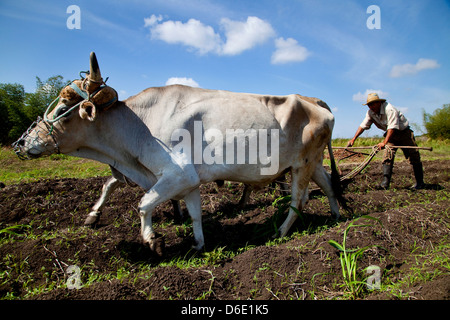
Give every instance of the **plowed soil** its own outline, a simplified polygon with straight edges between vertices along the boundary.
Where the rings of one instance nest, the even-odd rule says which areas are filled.
[[[413,183],[412,169],[407,162],[396,162],[391,190],[377,190],[376,186],[381,178],[381,164],[374,162],[346,186],[345,193],[353,212],[342,212],[343,218],[337,223],[331,219],[327,198],[317,191],[313,192],[302,215],[291,230],[290,237],[278,242],[269,242],[283,218],[278,207],[271,204],[281,195],[278,189],[267,188],[252,194],[250,201],[242,210],[236,206],[242,194],[243,185],[226,182],[222,188],[213,183],[201,187],[203,206],[203,224],[206,246],[204,252],[192,252],[192,228],[186,212],[184,219],[175,215],[169,202],[159,206],[153,214],[156,231],[164,236],[166,251],[163,257],[155,256],[140,240],[140,220],[136,209],[144,191],[127,186],[116,190],[104,210],[99,223],[95,229],[83,227],[84,219],[99,196],[106,178],[43,180],[33,183],[4,186],[0,191],[0,236],[5,240],[0,247],[0,298],[39,299],[322,299],[340,299],[352,297],[343,280],[338,250],[327,242],[332,239],[342,244],[344,229],[359,216],[370,215],[380,221],[361,219],[356,223],[372,225],[367,227],[352,228],[348,234],[347,248],[368,248],[358,261],[358,272],[373,264],[380,269],[381,289],[369,290],[364,287],[358,297],[364,299],[450,299],[450,274],[448,262],[450,226],[449,175],[450,160],[424,161],[426,189],[417,191],[408,190]],[[66,270],[71,264],[80,267],[79,289],[69,288],[72,275]],[[181,265],[196,259],[203,261],[203,265],[185,266]],[[11,230],[13,234],[5,232],[6,227],[21,225]]]

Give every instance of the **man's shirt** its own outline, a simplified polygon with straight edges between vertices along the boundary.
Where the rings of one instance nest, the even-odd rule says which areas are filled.
[[[366,130],[370,129],[371,125],[374,124],[380,129],[384,131],[391,129],[403,130],[409,127],[409,123],[405,116],[388,102],[384,102],[381,106],[379,115],[375,113],[369,109],[366,114],[366,116],[360,126],[362,129]]]

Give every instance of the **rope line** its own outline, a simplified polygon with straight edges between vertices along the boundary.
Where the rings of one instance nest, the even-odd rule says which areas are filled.
[[[340,177],[340,181],[343,182],[347,180],[351,180],[352,179],[362,171],[365,169],[375,156],[380,150],[377,145],[374,146],[370,148],[372,148],[372,152],[370,154],[351,151],[351,152],[355,153],[350,156],[344,157],[344,158],[339,160],[339,161],[352,156],[360,154],[367,155],[369,156],[361,163],[349,173],[345,175]],[[290,184],[283,181],[277,180],[273,181],[280,185],[285,185],[289,186]],[[392,156],[393,154],[393,148],[392,148],[387,145],[385,147]],[[312,191],[320,190],[320,188],[313,188],[309,190]],[[271,187],[269,185],[269,189],[275,189],[277,188]]]
[[[363,170],[365,169],[365,168],[380,150],[377,146],[372,146],[372,151],[366,159],[354,169],[349,173],[341,177],[340,180],[341,182],[352,179]],[[388,147],[390,146],[385,146],[385,148],[389,150],[392,154],[392,149]]]

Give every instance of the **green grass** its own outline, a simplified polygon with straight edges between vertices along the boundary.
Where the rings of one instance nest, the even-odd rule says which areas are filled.
[[[334,240],[329,240],[328,243],[334,247],[341,251],[340,254],[340,259],[344,284],[352,299],[358,298],[363,287],[367,283],[364,281],[360,281],[361,277],[358,271],[358,260],[367,250],[375,245],[368,246],[361,248],[350,249],[346,247],[346,242],[348,234],[351,228],[364,227],[369,227],[373,224],[356,224],[357,221],[362,218],[375,220],[380,222],[378,219],[370,216],[363,216],[352,221],[344,231],[343,240],[341,244]]]
[[[411,293],[411,289],[418,285],[428,281],[432,281],[441,276],[450,274],[450,256],[449,258],[450,246],[447,237],[443,237],[445,238],[438,244],[418,254],[414,253],[417,248],[412,249],[412,260],[409,268],[405,268],[399,275],[395,275],[394,279],[387,277],[380,289],[388,294],[388,295],[398,299],[412,299],[415,297]]]
[[[110,175],[110,171],[109,166],[95,161],[67,156],[68,155],[53,155],[48,157],[32,160],[28,160],[22,161],[16,156],[11,148],[5,147],[0,148],[0,181],[6,184],[25,183],[31,182],[43,179],[66,178],[85,178],[99,176],[106,176]]]

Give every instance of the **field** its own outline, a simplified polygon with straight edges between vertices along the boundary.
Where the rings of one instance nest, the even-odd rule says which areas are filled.
[[[20,163],[9,148],[1,148],[0,229],[0,299],[185,299],[213,300],[224,299],[298,299],[302,300],[333,299],[450,299],[450,188],[449,175],[450,159],[447,144],[432,153],[423,151],[426,189],[417,191],[408,190],[413,183],[412,169],[398,152],[391,189],[387,191],[376,190],[376,186],[381,177],[380,156],[376,157],[365,170],[346,186],[345,195],[353,211],[342,212],[342,219],[336,222],[331,217],[327,198],[319,191],[311,192],[309,201],[288,236],[281,239],[272,237],[287,212],[287,205],[277,188],[268,188],[252,194],[250,201],[242,210],[237,207],[243,188],[242,184],[227,182],[221,188],[213,183],[202,186],[203,219],[206,247],[203,252],[192,252],[192,227],[189,219],[175,216],[170,202],[160,205],[152,216],[156,231],[164,236],[167,251],[163,257],[154,256],[140,241],[140,223],[137,208],[143,190],[127,186],[117,190],[104,210],[98,226],[93,229],[83,227],[83,221],[100,194],[102,184],[107,180],[108,168],[92,162],[61,156]],[[362,160],[363,156],[340,163],[344,174]],[[342,274],[350,266],[350,274]]]

